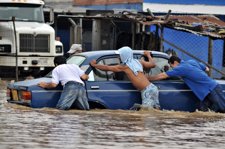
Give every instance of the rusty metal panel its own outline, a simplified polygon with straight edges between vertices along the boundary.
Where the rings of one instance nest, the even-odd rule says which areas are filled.
[[[108,4],[118,4],[131,3],[143,3],[143,0],[108,0]]]
[[[92,2],[94,1],[86,0],[73,0],[73,5],[92,5]]]

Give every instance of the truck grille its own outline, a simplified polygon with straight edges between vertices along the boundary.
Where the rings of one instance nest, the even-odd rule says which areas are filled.
[[[44,34],[40,35],[26,34],[21,34],[19,35],[20,39],[20,52],[50,52],[50,35],[42,35]]]

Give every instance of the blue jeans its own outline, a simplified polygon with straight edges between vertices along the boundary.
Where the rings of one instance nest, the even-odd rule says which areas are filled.
[[[144,107],[155,108],[160,108],[159,99],[159,93],[158,89],[155,85],[151,83],[151,84],[147,86],[144,90],[141,91],[142,103],[142,104]]]
[[[72,106],[78,109],[84,110],[88,110],[89,108],[88,100],[87,98],[86,91],[83,85],[83,84],[77,82],[71,81],[70,81],[66,83],[63,89],[62,93],[58,102],[56,106],[56,108],[63,110],[67,110],[71,108],[71,106]]]
[[[220,85],[217,85],[206,97],[203,101],[201,106],[201,110],[206,111],[207,111],[207,108],[216,112],[223,112],[224,114],[225,110],[225,97],[223,93],[222,89]]]

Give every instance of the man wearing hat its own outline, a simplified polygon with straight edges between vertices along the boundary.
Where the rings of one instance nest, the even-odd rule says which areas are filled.
[[[67,53],[70,55],[76,54],[77,53],[81,53],[82,51],[82,45],[80,44],[72,44],[71,48],[70,49]]]

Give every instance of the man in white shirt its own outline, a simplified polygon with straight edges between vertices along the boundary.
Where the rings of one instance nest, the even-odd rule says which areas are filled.
[[[78,65],[72,64],[66,64],[66,58],[62,56],[56,56],[54,60],[55,67],[52,72],[52,83],[40,82],[38,85],[43,88],[55,88],[60,82],[63,86],[63,90],[59,100],[56,106],[56,108],[63,110],[68,110],[73,105],[78,109],[84,110],[88,110],[89,106],[85,88],[84,87],[84,82],[81,80],[87,80],[89,76],[85,74],[83,70],[80,69]]]

